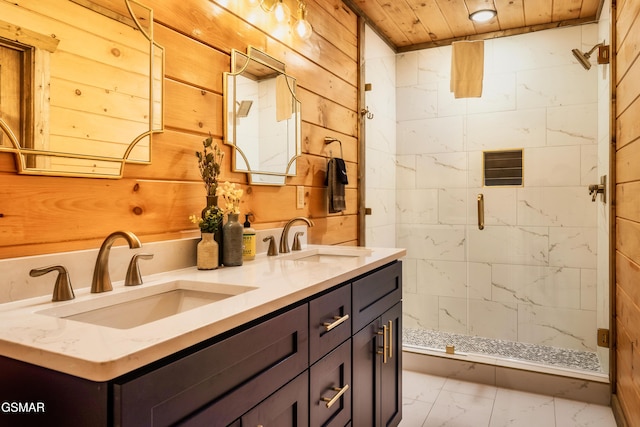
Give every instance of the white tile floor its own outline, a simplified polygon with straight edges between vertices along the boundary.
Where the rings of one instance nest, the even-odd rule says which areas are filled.
[[[616,427],[612,411],[609,407],[484,385],[409,371],[403,371],[403,419],[399,427],[431,427],[436,426],[459,427],[496,427],[500,426],[519,427],[575,427],[579,426],[608,427]]]

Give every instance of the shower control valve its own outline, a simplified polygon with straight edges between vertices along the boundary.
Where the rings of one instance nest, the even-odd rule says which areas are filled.
[[[606,203],[606,175],[601,176],[601,183],[599,184],[593,184],[588,186],[589,194],[592,195],[592,202],[595,202],[596,198],[598,194],[602,194],[603,196],[603,203]]]

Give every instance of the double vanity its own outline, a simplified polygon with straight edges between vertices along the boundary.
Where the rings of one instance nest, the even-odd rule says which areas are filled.
[[[260,255],[242,266],[201,272],[194,267],[144,276],[142,285],[125,287],[122,282],[114,282],[112,291],[98,294],[90,293],[88,288],[76,290],[76,299],[52,303],[50,295],[0,305],[0,401],[7,402],[32,403],[43,411],[0,411],[0,424],[14,425],[143,426],[175,425],[238,426],[274,425],[353,426],[397,425],[401,417],[401,265],[402,249],[323,246],[309,245],[302,250],[271,257]]]

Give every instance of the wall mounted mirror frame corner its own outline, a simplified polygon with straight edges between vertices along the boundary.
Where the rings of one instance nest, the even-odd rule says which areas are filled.
[[[52,10],[40,2],[29,2],[18,4],[0,3],[0,55],[3,64],[1,82],[13,82],[15,92],[23,94],[18,101],[0,103],[0,151],[14,153],[19,174],[105,178],[122,178],[125,163],[151,164],[152,134],[164,131],[163,105],[164,87],[164,48],[153,40],[153,9],[135,0],[121,0],[106,3],[100,0],[69,0]],[[20,75],[30,76],[16,86]]]
[[[231,163],[233,172],[247,172],[249,184],[284,186],[287,177],[296,176],[296,161],[301,153],[301,104],[296,95],[296,79],[286,73],[285,64],[254,47],[249,46],[246,53],[233,49],[231,53],[231,63],[230,72],[224,72],[223,85],[225,99],[224,106],[224,119],[225,143],[233,147]]]

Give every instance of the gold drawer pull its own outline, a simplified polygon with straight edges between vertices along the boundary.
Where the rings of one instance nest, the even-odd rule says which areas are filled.
[[[333,329],[349,319],[349,315],[347,314],[343,316],[334,316],[334,322],[331,323],[327,322],[323,323],[324,328],[327,332]]]
[[[323,397],[322,396],[321,401],[327,402],[326,405],[327,408],[330,408],[335,402],[339,400],[342,395],[349,389],[349,385],[345,384],[342,388],[337,387],[333,387],[331,390],[339,392],[332,398]]]

